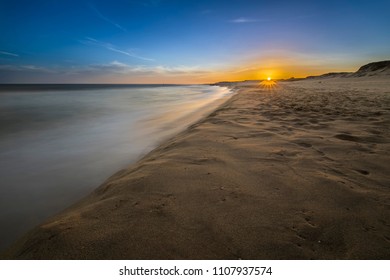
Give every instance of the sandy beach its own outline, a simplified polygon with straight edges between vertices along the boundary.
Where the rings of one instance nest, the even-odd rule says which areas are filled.
[[[83,200],[29,232],[9,249],[2,257],[8,259],[390,259],[390,84],[388,76],[314,79],[278,82],[272,86],[265,86],[255,82],[228,83],[237,93],[210,115],[158,147],[137,163],[115,174]]]

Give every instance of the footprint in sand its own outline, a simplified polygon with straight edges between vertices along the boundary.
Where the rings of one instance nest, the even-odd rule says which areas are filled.
[[[307,223],[308,224],[312,227],[316,227],[316,225],[312,222],[311,217],[308,216],[304,218]]]
[[[351,135],[345,134],[338,134],[334,136],[336,138],[342,140],[348,141],[359,142],[360,140],[359,138]]]
[[[304,209],[300,211],[300,213],[303,217],[307,224],[312,227],[316,227],[316,224],[312,222],[312,218],[310,214],[312,213],[311,211]]]
[[[298,145],[303,147],[308,148],[312,147],[312,145],[308,143],[304,142],[298,142],[295,144],[299,144]]]
[[[364,175],[368,175],[371,173],[365,170],[355,169],[355,171],[359,172],[359,173]]]

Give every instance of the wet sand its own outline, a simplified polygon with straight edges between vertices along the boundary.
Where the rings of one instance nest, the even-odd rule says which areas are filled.
[[[387,77],[363,77],[359,78],[343,78],[317,79],[278,83],[272,87],[263,86],[253,82],[229,84],[239,92],[207,117],[157,148],[137,163],[115,174],[85,199],[31,231],[11,247],[2,257],[14,259],[390,259],[390,83]]]

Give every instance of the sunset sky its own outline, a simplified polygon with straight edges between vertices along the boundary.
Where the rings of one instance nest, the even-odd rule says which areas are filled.
[[[390,59],[390,1],[333,0],[319,1],[249,1],[209,0],[186,1],[162,0],[60,1],[38,0],[32,1],[0,0],[0,83],[205,83],[226,80],[263,79],[269,76],[276,78],[300,77],[334,71],[355,71],[359,66],[374,61]]]

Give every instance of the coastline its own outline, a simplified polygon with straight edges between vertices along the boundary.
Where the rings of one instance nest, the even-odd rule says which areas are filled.
[[[388,204],[390,200],[388,186],[390,179],[386,168],[389,164],[389,114],[386,94],[390,88],[386,83],[383,91],[374,93],[359,85],[359,89],[348,86],[328,88],[325,82],[319,85],[317,81],[282,82],[271,90],[249,83],[233,86],[239,91],[209,115],[153,150],[138,162],[112,176],[91,194],[82,200],[28,233],[11,247],[1,258],[12,259],[386,259],[390,258],[389,213]]]
[[[78,87],[78,85],[55,85],[57,90],[50,91],[51,86],[38,85],[30,90],[28,85],[21,91],[0,93],[0,110],[2,114],[0,121],[0,171],[1,185],[0,208],[0,223],[2,227],[0,234],[0,253],[20,236],[90,193],[115,172],[137,161],[148,152],[212,111],[231,94],[227,88],[207,85],[177,86],[170,87],[127,85],[125,89],[113,85],[112,89],[105,87],[98,89],[97,85]]]

